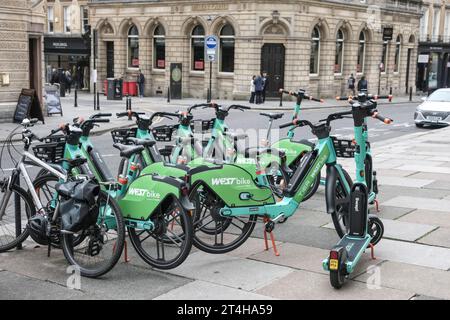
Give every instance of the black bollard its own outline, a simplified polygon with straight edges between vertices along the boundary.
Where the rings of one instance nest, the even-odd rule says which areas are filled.
[[[411,86],[409,89],[409,101],[411,102],[412,101],[413,89]]]
[[[393,88],[391,87],[390,87],[390,94],[391,96],[393,92]]]
[[[98,90],[97,95],[97,110],[100,110],[100,93]]]
[[[280,101],[279,106],[282,107],[283,105],[283,92],[280,92]]]
[[[75,88],[74,97],[74,107],[78,107],[77,98],[77,88]]]
[[[170,95],[171,95],[170,91],[170,87],[168,87],[167,90],[167,103],[170,103],[170,97],[171,99]]]

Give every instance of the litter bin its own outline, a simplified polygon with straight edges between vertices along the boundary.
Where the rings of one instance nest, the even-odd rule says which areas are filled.
[[[122,84],[122,79],[115,79],[114,82],[114,100],[122,100],[123,95],[122,92],[123,85]]]
[[[137,83],[136,81],[132,81],[130,82],[129,83],[129,88],[128,86],[129,95],[132,96],[137,96]]]
[[[129,82],[127,81],[123,81],[123,86],[122,84],[123,91],[122,89],[122,94],[126,96],[127,95],[129,95]]]
[[[104,96],[107,96],[108,88],[108,79],[106,79],[105,81],[104,79],[103,88],[103,92]]]
[[[107,81],[107,91],[106,89],[107,96],[107,100],[114,100],[115,98],[115,79],[113,78],[108,78]]]

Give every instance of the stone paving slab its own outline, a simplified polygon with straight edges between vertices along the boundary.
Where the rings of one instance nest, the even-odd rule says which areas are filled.
[[[383,204],[387,205],[408,208],[415,208],[425,210],[448,212],[450,217],[450,201],[446,200],[432,199],[428,198],[418,197],[402,196],[389,200]]]
[[[450,228],[450,218],[448,212],[437,211],[419,210],[415,210],[410,213],[398,219],[401,221],[416,223],[421,223],[425,221],[430,224],[442,227]]]
[[[432,183],[424,187],[424,188],[428,189],[443,190],[450,190],[450,181],[444,181],[440,180],[442,181],[435,181]]]
[[[408,177],[420,179],[428,179],[437,181],[432,184],[438,184],[438,182],[442,181],[446,182],[450,182],[450,174],[440,173],[419,172],[418,172]],[[448,188],[443,188],[446,189]]]
[[[406,208],[394,207],[390,206],[380,205],[379,209],[380,211],[381,212],[377,213],[381,218],[395,220],[412,212],[415,209]],[[373,212],[375,213],[375,209]]]
[[[375,255],[377,259],[386,260],[397,262],[406,263],[426,267],[444,270],[450,269],[450,249],[442,248],[419,244],[385,239],[381,240],[375,248]]]
[[[396,186],[404,187],[421,188],[435,181],[434,180],[418,179],[416,179],[407,177],[403,177],[383,176],[379,181],[380,186],[381,185],[385,185]]]
[[[28,300],[32,299],[49,300],[65,300],[80,299],[84,294],[80,291],[68,289],[68,288],[51,282],[41,281],[31,278],[22,276],[8,271],[0,272],[0,300]]]
[[[408,165],[397,167],[396,169],[400,170],[413,171],[421,172],[436,173],[450,174],[450,168],[446,167],[441,167],[437,164],[434,166],[427,165],[421,164],[423,165]],[[441,165],[444,163],[438,163]],[[429,163],[429,161],[426,162]]]
[[[155,300],[273,300],[274,298],[246,291],[228,287],[228,286],[219,285],[208,282],[198,280],[175,289],[155,298]]]
[[[380,272],[381,286],[384,286],[404,291],[412,292],[421,295],[444,299],[450,299],[450,272],[439,270],[408,264],[388,261],[382,264]],[[368,276],[367,273],[357,278],[358,281],[365,282]]]
[[[264,241],[262,239],[254,238],[249,238],[244,244],[235,250],[231,252],[227,253],[227,255],[240,258],[247,258],[255,254],[259,253],[266,252],[265,247]],[[272,252],[272,242],[268,241],[269,248],[268,252]],[[282,242],[278,241],[276,241],[276,245],[278,246],[282,245]]]
[[[166,272],[197,280],[201,280],[221,285],[225,285],[231,287],[251,291],[264,286],[271,282],[283,277],[292,272],[292,269],[280,266],[271,265],[266,263],[224,255],[213,255],[201,252],[197,252],[190,255],[186,261],[179,267],[175,269]]]
[[[409,171],[390,169],[378,169],[375,163],[375,166],[377,173],[379,177],[383,177],[383,181],[386,177],[406,177],[411,175],[415,173],[415,171]]]
[[[305,271],[295,271],[285,277],[267,286],[256,291],[256,293],[270,296],[276,298],[286,300],[292,300],[311,299],[311,296],[318,300],[379,300],[407,300],[414,296],[414,292],[403,291],[387,288],[382,288],[378,290],[371,290],[367,288],[366,284],[350,280],[345,286],[339,290],[333,289],[330,284],[328,275],[321,274]]]
[[[430,189],[424,188],[420,189],[418,188],[400,187],[381,185],[379,188],[379,196],[380,204],[385,205],[389,205],[385,202],[399,196],[406,196],[410,197],[436,199],[441,199],[450,194],[450,189],[446,190],[442,189],[443,190]]]
[[[450,228],[440,228],[420,239],[418,242],[430,245],[443,247],[450,248]]]

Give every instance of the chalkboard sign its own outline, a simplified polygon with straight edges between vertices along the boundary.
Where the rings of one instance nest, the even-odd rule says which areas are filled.
[[[46,84],[45,89],[45,102],[47,110],[47,115],[49,116],[53,114],[58,114],[63,115],[60,97],[60,88],[58,84],[50,85],[51,84]]]
[[[44,119],[40,103],[35,90],[33,89],[22,89],[21,93],[19,97],[18,101],[14,115],[13,122],[22,122],[26,118],[36,118],[40,120],[44,123]]]

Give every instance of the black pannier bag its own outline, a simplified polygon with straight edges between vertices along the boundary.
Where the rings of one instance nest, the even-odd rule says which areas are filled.
[[[61,214],[61,230],[72,232],[78,232],[87,228],[96,223],[99,213],[99,207],[97,202],[97,198],[100,192],[100,188],[99,185],[90,180],[78,180],[57,184],[56,189],[61,197],[59,209]]]

